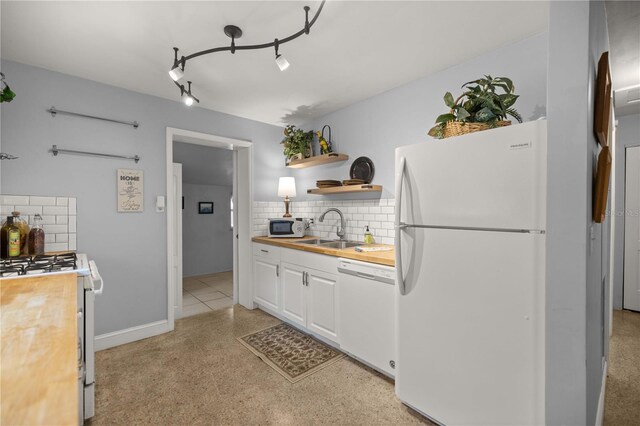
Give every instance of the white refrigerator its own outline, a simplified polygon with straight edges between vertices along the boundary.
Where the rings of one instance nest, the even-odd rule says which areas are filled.
[[[396,148],[396,210],[397,336],[396,395],[405,403],[441,425],[544,425],[545,326],[546,121],[542,120],[435,141]]]

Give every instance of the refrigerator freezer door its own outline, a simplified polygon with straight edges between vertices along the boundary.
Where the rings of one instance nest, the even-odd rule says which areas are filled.
[[[397,294],[397,342],[396,393],[403,402],[442,424],[505,425],[523,425],[544,424],[544,314],[544,234],[537,234],[410,228],[403,229],[401,239],[406,287],[405,295]]]
[[[396,179],[403,178],[403,188],[401,214],[396,220],[409,224],[482,228],[544,230],[546,211],[546,121],[537,121],[469,134],[440,141],[434,140],[423,143],[401,147],[396,150],[396,168],[398,172],[402,157],[406,161],[404,174],[396,173]]]

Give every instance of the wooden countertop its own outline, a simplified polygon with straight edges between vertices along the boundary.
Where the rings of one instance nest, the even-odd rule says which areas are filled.
[[[322,254],[331,256],[340,257],[367,262],[391,266],[395,266],[395,250],[379,252],[358,252],[353,248],[337,249],[305,244],[299,244],[299,242],[312,239],[316,239],[319,237],[309,236],[301,238],[280,238],[258,237],[253,237],[252,241],[259,243]],[[380,244],[372,244],[371,246],[393,247],[395,246]]]
[[[2,392],[0,407],[0,425],[40,425],[44,424],[67,425],[78,425],[78,415],[77,276],[74,271],[68,274],[0,280],[1,338],[0,371],[0,385]]]

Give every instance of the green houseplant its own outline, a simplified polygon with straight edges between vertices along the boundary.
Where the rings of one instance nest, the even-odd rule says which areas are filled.
[[[283,152],[288,162],[294,159],[307,158],[311,156],[311,144],[313,140],[314,131],[310,131],[306,132],[301,129],[296,129],[295,125],[288,125],[284,130],[285,138],[280,142],[283,146]]]
[[[466,90],[455,100],[450,92],[445,93],[444,101],[450,112],[437,117],[435,126],[430,129],[428,133],[432,137],[440,139],[501,126],[511,125],[511,121],[505,121],[508,115],[522,123],[522,118],[513,106],[519,96],[515,94],[513,82],[509,78],[486,75],[483,78],[465,83],[461,88]]]

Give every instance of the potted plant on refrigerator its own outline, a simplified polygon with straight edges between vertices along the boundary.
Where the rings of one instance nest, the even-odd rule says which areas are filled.
[[[483,78],[468,82],[461,86],[465,91],[455,100],[449,91],[444,96],[444,101],[450,111],[437,117],[435,126],[430,129],[428,133],[432,137],[440,139],[493,128],[510,125],[511,121],[506,120],[507,116],[511,116],[521,123],[523,118],[513,106],[519,96],[514,93],[514,84],[509,78],[486,75]]]
[[[285,138],[280,142],[283,146],[283,152],[286,158],[287,164],[292,160],[297,159],[307,158],[311,156],[311,145],[313,138],[314,132],[310,131],[306,132],[301,129],[296,129],[296,126],[292,125],[288,125],[284,130]]]

